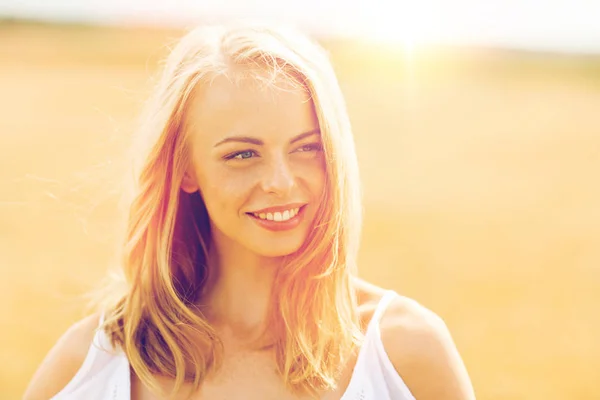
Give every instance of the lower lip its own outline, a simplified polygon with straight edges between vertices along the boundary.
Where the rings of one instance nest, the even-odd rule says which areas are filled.
[[[303,218],[304,212],[306,206],[302,206],[299,211],[298,214],[288,220],[279,222],[271,220],[266,220],[258,218],[251,214],[247,214],[250,218],[260,226],[268,230],[273,231],[279,231],[290,230],[298,226],[301,222]]]

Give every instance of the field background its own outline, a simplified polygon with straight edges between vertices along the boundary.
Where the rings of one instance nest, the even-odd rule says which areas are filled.
[[[366,216],[360,267],[362,277],[421,301],[445,319],[467,365],[479,399],[600,399],[600,57],[579,57],[478,49],[438,49],[407,57],[402,50],[379,45],[322,40],[331,53],[346,98],[355,133],[364,188]],[[18,399],[46,352],[69,325],[84,315],[84,303],[80,297],[103,277],[111,261],[117,232],[119,181],[125,170],[124,152],[149,83],[168,47],[181,33],[176,31],[0,23],[0,301],[0,399]]]

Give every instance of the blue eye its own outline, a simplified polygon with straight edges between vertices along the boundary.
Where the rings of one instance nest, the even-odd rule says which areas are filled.
[[[322,145],[319,143],[311,143],[313,144],[308,144],[304,145],[297,149],[297,151],[302,152],[318,151],[322,150]]]
[[[227,160],[234,159],[239,159],[237,160],[243,159],[247,159],[251,158],[257,154],[252,150],[246,150],[244,151],[238,152],[231,154],[226,157]]]

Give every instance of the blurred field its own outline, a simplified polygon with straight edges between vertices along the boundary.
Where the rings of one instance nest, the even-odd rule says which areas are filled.
[[[354,126],[364,184],[366,217],[360,268],[363,277],[419,300],[445,318],[468,367],[479,399],[600,399],[600,60],[489,51],[441,50],[416,56],[410,64],[399,49],[324,41],[337,67]],[[0,300],[0,399],[18,399],[39,362],[64,330],[83,315],[84,305],[78,296],[93,286],[104,274],[110,261],[117,227],[118,182],[124,171],[124,149],[157,64],[179,32],[0,24]]]

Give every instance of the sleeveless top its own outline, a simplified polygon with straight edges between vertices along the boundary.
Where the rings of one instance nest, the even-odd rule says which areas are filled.
[[[386,353],[381,340],[379,322],[387,307],[397,294],[390,290],[381,299],[366,330],[364,341],[359,351],[356,363],[346,390],[340,400],[415,400],[407,386],[395,369]],[[69,383],[52,399],[59,400],[131,400],[130,365],[123,351],[119,349],[113,349],[106,334],[102,330],[98,330],[81,367]]]

